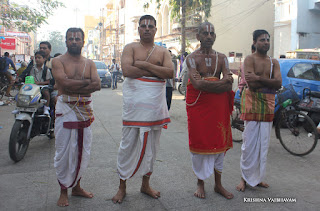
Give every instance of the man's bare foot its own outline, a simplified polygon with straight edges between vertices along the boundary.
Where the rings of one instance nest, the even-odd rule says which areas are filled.
[[[85,191],[84,189],[80,188],[73,188],[72,191],[72,196],[79,196],[87,198],[91,198],[93,197],[93,193]]]
[[[198,180],[197,185],[197,189],[194,194],[195,197],[196,195],[196,197],[204,199],[205,197],[204,182],[203,180]]]
[[[263,182],[262,182],[257,185],[257,186],[261,187],[268,188],[269,186],[267,183]]]
[[[150,186],[141,186],[141,190],[140,188],[141,193],[144,193],[156,199],[158,199],[160,196],[160,192],[152,189]]]
[[[235,196],[233,194],[229,192],[221,185],[217,186],[219,185],[215,185],[214,190],[215,192],[220,194],[226,198],[227,199],[231,199]]]
[[[117,204],[115,203],[117,203],[121,204],[126,195],[126,190],[121,188],[120,187],[117,193],[112,199],[113,203]]]
[[[244,192],[246,187],[246,183],[242,177],[241,180],[238,186],[236,186],[236,188],[239,192],[240,191]]]
[[[63,190],[61,190],[60,196],[58,200],[57,205],[61,207],[69,206],[68,200],[68,196],[67,189]]]

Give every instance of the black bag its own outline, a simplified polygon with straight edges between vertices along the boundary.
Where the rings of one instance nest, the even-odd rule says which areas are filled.
[[[5,69],[6,65],[6,59],[4,57],[0,57],[0,71],[3,71]]]
[[[312,112],[320,112],[320,92],[314,91],[312,91],[308,88],[304,88],[303,93],[303,99],[298,103],[297,107],[302,110]]]

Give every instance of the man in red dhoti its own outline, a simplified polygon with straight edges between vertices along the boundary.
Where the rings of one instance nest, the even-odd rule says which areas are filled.
[[[228,63],[226,56],[213,50],[212,47],[216,37],[214,26],[208,22],[203,22],[198,29],[197,38],[201,43],[200,48],[187,57],[187,63],[189,70],[189,76],[190,80],[187,86],[187,94],[186,99],[188,120],[189,146],[191,153],[193,169],[198,179],[197,189],[194,195],[200,198],[205,198],[204,180],[210,177],[214,171],[215,177],[215,191],[228,199],[233,198],[233,194],[224,189],[221,183],[221,176],[223,165],[223,161],[226,151],[232,147],[232,137],[230,123],[230,116],[232,111],[234,94],[232,91],[232,75],[229,70]],[[221,74],[224,76],[220,79]]]

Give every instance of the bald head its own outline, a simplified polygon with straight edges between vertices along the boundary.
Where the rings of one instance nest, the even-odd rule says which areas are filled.
[[[207,21],[206,21],[202,23],[198,26],[198,34],[199,34],[203,31],[207,31],[208,33],[212,32],[216,32],[215,31],[213,24]]]

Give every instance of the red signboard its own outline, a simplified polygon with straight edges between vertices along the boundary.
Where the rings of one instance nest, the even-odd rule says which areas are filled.
[[[3,49],[11,50],[15,50],[16,44],[15,38],[8,38],[6,36],[4,40],[1,40],[0,47]]]

